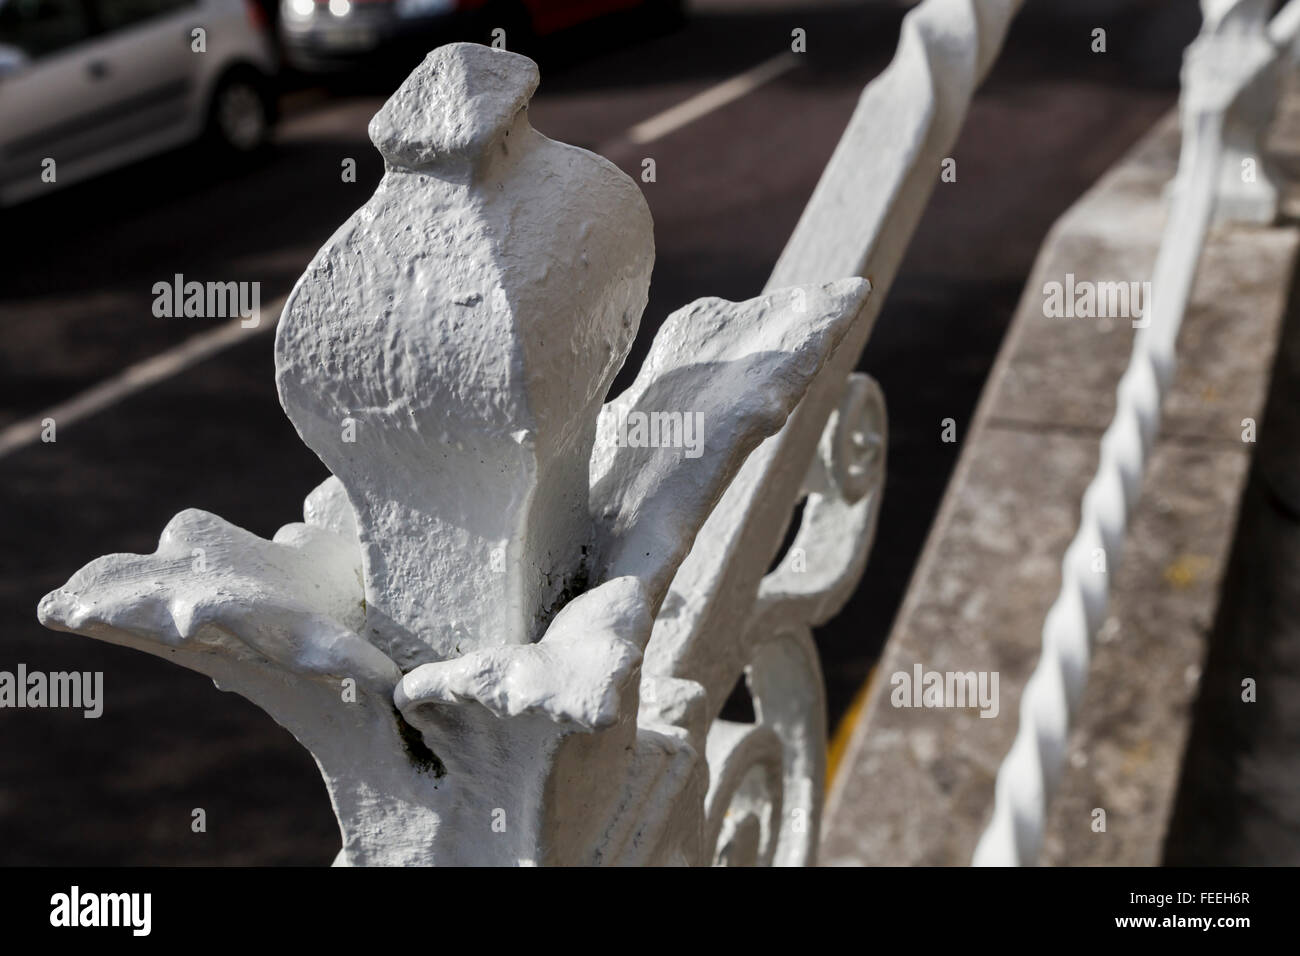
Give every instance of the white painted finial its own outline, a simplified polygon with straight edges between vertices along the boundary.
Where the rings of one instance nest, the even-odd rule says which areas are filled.
[[[371,136],[388,162],[380,187],[318,253],[290,297],[276,339],[277,382],[284,407],[304,440],[342,482],[354,507],[363,551],[369,636],[404,668],[458,656],[480,647],[537,640],[565,594],[581,586],[588,533],[586,474],[599,407],[635,336],[653,262],[652,222],[638,187],[611,164],[590,152],[549,140],[528,125],[526,103],[537,83],[536,65],[522,56],[464,42],[435,49],[410,76],[370,123]]]
[[[704,673],[643,672],[644,655],[669,582],[750,451],[784,424],[861,316],[871,285],[857,277],[773,292],[742,303],[703,298],[668,317],[631,389],[607,405],[601,403],[636,334],[653,260],[652,222],[636,184],[604,159],[537,134],[527,123],[526,103],[537,83],[536,65],[513,54],[457,43],[433,52],[374,118],[370,131],[387,164],[379,188],[314,257],[287,303],[274,346],[280,399],[301,437],[335,473],[304,502],[305,524],[287,525],[269,542],[204,512],[184,511],[167,526],[153,555],[110,555],[93,561],[40,603],[43,623],[154,653],[203,673],[261,705],[314,753],[339,820],[345,864],[689,863],[809,859],[771,826],[785,787],[816,833],[821,734],[781,739],[768,727],[711,729]],[[758,681],[766,712],[788,726],[821,720],[820,687],[761,677],[784,673],[788,651],[807,663],[807,640],[766,652]],[[692,423],[690,440],[633,440],[617,423],[632,414]],[[747,760],[756,753],[766,762],[769,792],[754,806]],[[769,821],[764,838],[740,807],[746,802]]]

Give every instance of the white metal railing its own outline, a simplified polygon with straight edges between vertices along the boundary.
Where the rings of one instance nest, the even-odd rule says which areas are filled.
[[[650,217],[636,185],[608,162],[535,133],[524,109],[538,81],[536,66],[519,55],[463,43],[437,49],[375,116],[369,131],[387,166],[377,193],[319,251],[287,301],[275,341],[277,388],[288,416],[333,474],[304,501],[304,518],[266,541],[200,510],[176,515],[152,555],[110,555],[90,563],[39,605],[44,624],[147,651],[203,673],[260,705],[313,752],[330,793],[344,842],[336,863],[812,863],[816,856],[825,762],[824,692],[809,629],[837,612],[861,574],[875,524],[884,472],[885,411],[878,387],[852,370],[979,82],[993,60],[1020,0],[926,0],[906,15],[895,61],[867,89],[762,297],[738,304],[703,298],[668,317],[632,387],[603,407],[600,401],[629,348],[646,298],[653,251]],[[723,701],[743,673],[756,705],[752,725],[720,720]],[[765,574],[798,501],[807,500],[795,545],[775,571]]]
[[[1182,105],[1183,147],[1168,215],[1151,282],[1151,300],[1135,339],[1130,362],[1118,385],[1116,413],[1102,436],[1098,468],[1083,497],[1080,526],[1063,559],[1061,589],[1044,622],[1041,657],[1023,690],[1018,733],[997,775],[994,813],[975,850],[975,865],[1021,865],[1036,862],[1042,841],[1048,805],[1060,779],[1070,730],[1087,678],[1093,637],[1103,623],[1109,595],[1109,573],[1095,570],[1095,554],[1104,553],[1106,570],[1118,567],[1129,515],[1139,495],[1144,470],[1158,431],[1162,399],[1174,375],[1176,341],[1206,236],[1217,207],[1225,218],[1266,222],[1276,215],[1277,194],[1265,171],[1260,141],[1276,102],[1280,63],[1300,31],[1300,2],[1292,2],[1269,24],[1270,0],[1203,0],[1204,27],[1184,59]],[[1258,166],[1254,180],[1241,176],[1243,158]]]
[[[869,85],[761,297],[738,304],[703,298],[668,317],[632,387],[605,405],[601,400],[631,344],[647,294],[653,248],[649,214],[635,184],[606,161],[536,134],[524,109],[540,78],[531,60],[465,43],[440,48],[402,85],[370,125],[387,170],[377,192],[319,251],[287,302],[276,339],[276,379],[286,414],[333,474],[304,501],[304,518],[265,541],[206,512],[184,511],[166,526],[155,554],[100,557],[40,603],[46,625],[141,649],[199,671],[260,705],[314,753],[343,832],[338,864],[519,863],[814,863],[826,773],[823,686],[810,629],[837,613],[861,577],[880,508],[886,438],[884,401],[874,381],[853,370],[979,83],[992,63],[1021,0],[924,0],[905,17],[895,60]],[[1043,626],[1043,654],[1023,692],[1017,737],[998,775],[994,813],[974,856],[977,865],[1033,862],[1108,597],[1108,578],[1091,570],[1098,550],[1115,567],[1174,367],[1176,338],[1206,234],[1215,215],[1267,222],[1277,204],[1258,143],[1276,101],[1279,70],[1300,32],[1300,0],[1268,22],[1269,0],[1202,0],[1206,24],[1184,64],[1184,146],[1148,307],[1062,570],[1062,589]],[[753,724],[722,720],[722,703],[743,675],[755,704]],[[779,567],[767,573],[801,500],[802,523]],[[1259,161],[1254,183],[1236,174],[1240,158]]]

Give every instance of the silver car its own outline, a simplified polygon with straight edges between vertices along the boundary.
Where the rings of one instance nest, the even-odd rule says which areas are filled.
[[[8,205],[208,135],[216,146],[238,155],[254,152],[267,142],[275,116],[271,82],[276,66],[274,47],[263,11],[251,0],[0,0],[0,205]]]

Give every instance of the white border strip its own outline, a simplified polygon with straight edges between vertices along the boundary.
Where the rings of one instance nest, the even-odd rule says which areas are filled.
[[[648,143],[661,138],[746,95],[800,64],[797,53],[786,51],[761,63],[742,73],[696,95],[632,127],[626,135],[628,140],[636,144]]]

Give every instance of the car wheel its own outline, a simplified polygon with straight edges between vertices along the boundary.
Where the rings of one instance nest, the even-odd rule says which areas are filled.
[[[229,74],[220,81],[212,97],[208,119],[207,138],[224,152],[239,156],[249,156],[261,150],[269,140],[273,119],[270,96],[266,81],[252,70],[241,70]]]

